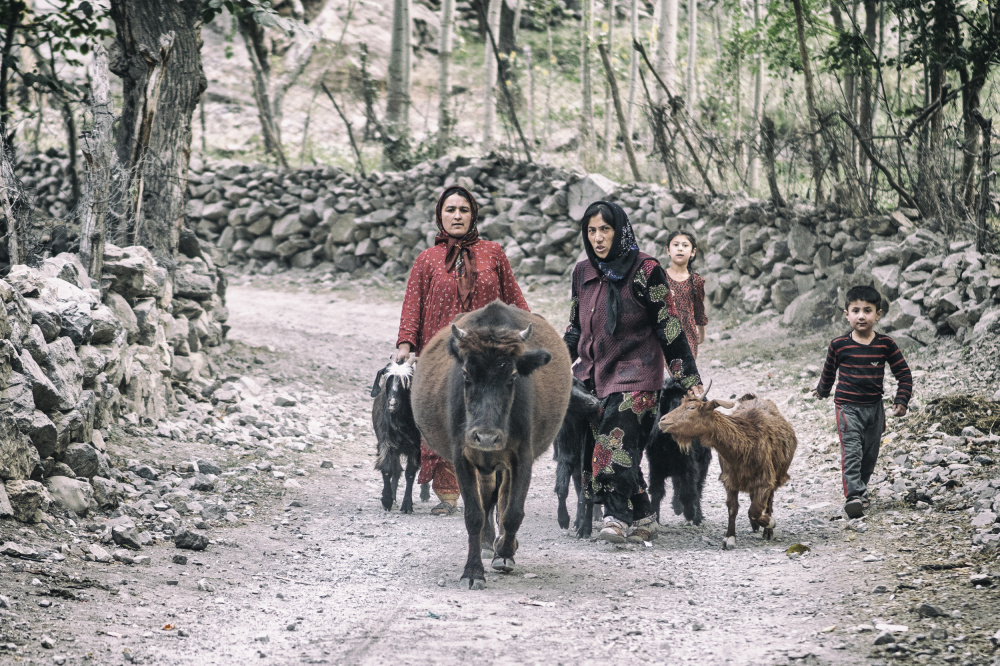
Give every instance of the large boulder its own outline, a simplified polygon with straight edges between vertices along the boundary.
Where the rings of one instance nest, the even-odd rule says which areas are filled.
[[[131,307],[124,297],[116,293],[110,292],[105,296],[105,303],[119,324],[119,327],[124,329],[127,333],[129,342],[134,342],[139,333],[138,323],[135,315]]]
[[[71,408],[69,396],[65,396],[60,393],[39,366],[27,349],[21,351],[20,362],[27,385],[31,388],[34,405],[46,411],[63,408],[67,409]]]
[[[880,321],[881,328],[886,332],[908,328],[921,314],[920,306],[913,302],[907,299],[900,298],[891,302],[888,311]]]
[[[79,402],[83,378],[83,369],[75,350],[74,342],[69,337],[61,337],[48,345],[48,355],[47,362],[42,368],[60,396],[60,402],[59,409],[72,409]]]
[[[12,512],[15,518],[23,522],[34,523],[40,522],[43,516],[48,510],[51,503],[51,499],[45,487],[39,482],[27,480],[12,480],[6,482],[5,489],[12,508]]]
[[[593,201],[604,200],[609,200],[613,198],[618,189],[618,184],[597,173],[587,175],[571,185],[568,192],[567,201],[569,217],[574,220],[581,220],[587,208]]]
[[[13,508],[6,492],[5,485],[1,480],[0,483],[0,518],[14,517]]]
[[[112,279],[108,290],[131,297],[157,296],[161,290],[161,286],[154,272],[156,266],[154,258],[147,248],[140,246],[133,246],[122,248],[107,244],[105,248],[103,269],[106,276]]]
[[[65,281],[84,290],[91,288],[90,278],[78,254],[65,252],[44,260],[39,270],[44,275]]]
[[[214,273],[198,271],[196,265],[186,264],[174,274],[174,296],[199,300],[210,298],[217,290],[217,279]]]
[[[51,476],[42,482],[50,496],[53,504],[64,510],[74,512],[82,516],[87,514],[94,500],[94,492],[89,483],[65,476]]]
[[[794,260],[800,263],[812,263],[817,244],[817,237],[812,231],[803,225],[799,224],[793,224],[787,238],[787,246],[790,257]]]
[[[899,265],[890,264],[888,265],[881,265],[871,269],[871,274],[877,288],[883,296],[889,299],[893,299],[897,296],[900,284],[900,275],[901,273]]]
[[[61,456],[61,461],[70,467],[77,476],[89,478],[96,476],[110,477],[110,463],[107,455],[102,453],[90,444],[74,443],[68,446]]]
[[[122,329],[122,324],[109,307],[103,304],[89,311],[93,324],[92,334],[90,344],[104,344],[112,341]]]
[[[830,323],[836,310],[834,300],[835,296],[828,289],[818,287],[800,295],[793,300],[784,311],[782,321],[783,325],[797,329],[818,329]]]
[[[68,337],[76,346],[87,344],[92,340],[94,324],[89,303],[72,302],[64,305],[61,311],[61,327],[59,332],[60,336]]]
[[[27,437],[20,430],[14,419],[8,413],[1,413],[0,418],[0,479],[6,480],[28,478],[40,462],[38,452]]]
[[[31,325],[38,326],[47,342],[55,340],[59,335],[62,328],[62,317],[56,304],[45,301],[41,299],[33,298],[25,300],[31,312]]]

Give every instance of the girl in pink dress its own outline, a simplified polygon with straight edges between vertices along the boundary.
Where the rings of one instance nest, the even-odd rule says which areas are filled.
[[[690,267],[697,253],[697,244],[694,234],[688,231],[674,231],[668,237],[666,242],[670,263],[666,270],[667,281],[674,303],[693,356],[697,358],[698,348],[705,338],[705,328],[708,323],[704,304],[705,296],[704,279],[692,271]]]

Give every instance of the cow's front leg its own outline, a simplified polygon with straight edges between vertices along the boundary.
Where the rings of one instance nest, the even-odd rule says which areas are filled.
[[[478,475],[479,494],[484,513],[484,519],[481,535],[482,557],[492,559],[494,555],[493,549],[496,536],[493,517],[497,502],[497,470],[487,475],[480,471]]]
[[[464,456],[458,455],[455,468],[460,491],[464,505],[465,519],[468,536],[468,551],[467,560],[461,580],[463,583],[467,582],[469,589],[483,589],[485,585],[485,574],[481,556],[481,532],[484,522],[484,513],[479,494],[476,471]]]
[[[516,536],[524,517],[524,506],[530,483],[531,471],[531,463],[515,460],[509,473],[504,473],[499,495],[499,502],[502,512],[499,516],[501,534],[497,541],[496,553],[492,565],[494,569],[508,573],[514,569],[514,556],[518,546]]]

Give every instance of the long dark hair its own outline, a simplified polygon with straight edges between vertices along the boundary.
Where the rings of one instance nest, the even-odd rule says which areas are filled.
[[[669,253],[669,247],[672,240],[680,236],[687,237],[692,247],[696,252],[692,255],[688,262],[688,270],[692,272],[691,268],[698,256],[699,249],[695,235],[691,231],[685,230],[675,230],[669,234],[665,242],[665,245]]]

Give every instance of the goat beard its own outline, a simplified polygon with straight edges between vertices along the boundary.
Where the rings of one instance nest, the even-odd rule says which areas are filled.
[[[690,453],[692,444],[692,439],[690,438],[684,439],[675,437],[675,441],[677,442],[678,446],[682,453],[686,454]]]

